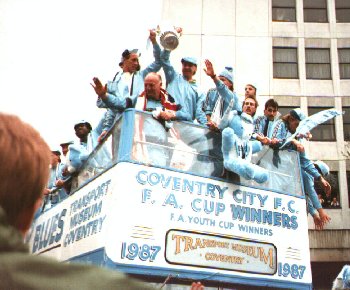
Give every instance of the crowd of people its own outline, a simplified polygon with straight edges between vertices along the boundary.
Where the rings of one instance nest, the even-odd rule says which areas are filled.
[[[270,99],[265,103],[263,116],[255,116],[258,105],[257,88],[252,84],[247,84],[245,88],[245,95],[242,99],[235,93],[233,70],[231,66],[227,66],[217,75],[210,60],[204,60],[206,75],[212,79],[215,87],[211,89],[206,93],[202,92],[195,79],[198,63],[195,57],[188,56],[181,58],[182,72],[177,72],[170,61],[171,51],[160,47],[157,41],[156,32],[151,29],[149,38],[153,46],[154,61],[144,69],[140,68],[139,59],[140,55],[138,49],[126,49],[123,53],[119,64],[120,70],[111,81],[103,84],[98,77],[94,77],[91,84],[97,96],[97,107],[105,110],[105,114],[94,130],[89,122],[83,120],[73,125],[79,141],[72,144],[68,142],[60,145],[69,146],[69,151],[65,146],[66,163],[59,163],[60,152],[52,150],[52,161],[50,171],[50,181],[47,187],[46,193],[55,192],[55,198],[51,198],[51,203],[55,203],[69,195],[72,185],[69,178],[78,171],[93,149],[106,135],[112,127],[116,118],[126,109],[131,108],[151,112],[153,116],[166,129],[170,129],[174,120],[198,123],[222,135],[222,147],[223,163],[225,170],[235,173],[245,178],[262,184],[268,180],[269,176],[268,170],[251,162],[252,155],[267,146],[274,150],[291,149],[298,151],[308,211],[314,218],[316,228],[321,229],[330,221],[330,217],[323,209],[322,204],[314,188],[315,181],[321,185],[325,193],[329,196],[331,189],[330,185],[325,178],[329,173],[329,167],[322,161],[312,162],[306,155],[302,140],[312,138],[310,133],[298,136],[286,145],[286,140],[295,132],[300,122],[306,118],[300,108],[295,108],[282,117],[278,111],[278,104],[274,99]],[[159,152],[150,156],[161,160],[156,164],[162,164],[163,157]],[[162,68],[165,75],[165,86],[159,73]],[[156,125],[153,131],[154,136],[158,134]]]

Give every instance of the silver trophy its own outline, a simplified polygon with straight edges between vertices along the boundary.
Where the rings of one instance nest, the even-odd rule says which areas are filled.
[[[165,49],[171,51],[177,48],[177,47],[179,43],[179,38],[181,35],[182,29],[180,28],[168,25],[169,26],[163,26],[161,29],[159,25],[157,27],[157,33],[160,37],[160,43],[164,48]]]

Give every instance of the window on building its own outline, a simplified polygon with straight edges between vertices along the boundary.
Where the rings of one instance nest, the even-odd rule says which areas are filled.
[[[350,48],[339,48],[338,51],[339,67],[340,79],[350,79]]]
[[[339,23],[345,23],[350,22],[350,1],[348,0],[335,0],[336,16],[336,22]]]
[[[273,77],[276,78],[280,78],[297,79],[298,77],[298,67],[297,48],[291,47],[273,47]]]
[[[306,72],[306,78],[309,79],[331,79],[331,72],[330,53],[330,49],[328,48],[306,48],[305,50]]]
[[[325,0],[305,0],[303,1],[304,9],[304,22],[311,22],[324,23],[328,22],[327,11],[327,1]]]
[[[331,189],[331,194],[327,196],[325,193],[321,184],[319,181],[315,181],[315,189],[320,199],[323,208],[328,208],[332,209],[341,208],[340,199],[339,185],[338,176],[338,172],[336,171],[330,171],[329,175],[324,178],[330,183],[332,190]]]
[[[312,135],[312,137],[311,141],[336,141],[335,129],[335,125],[334,118],[324,123],[319,125],[311,131]],[[331,108],[321,107],[308,107],[308,115],[310,116],[319,112],[323,110],[329,109]]]
[[[296,7],[295,0],[272,0],[272,17],[273,21],[291,22],[295,22],[296,20]]]
[[[350,141],[350,107],[343,107],[342,110],[345,111],[345,114],[342,115],[343,120],[343,124],[344,140],[346,141]]]

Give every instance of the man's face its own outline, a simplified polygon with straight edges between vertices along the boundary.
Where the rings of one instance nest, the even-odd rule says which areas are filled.
[[[64,156],[66,156],[68,152],[69,148],[68,150],[69,144],[62,144],[61,146],[61,150]]]
[[[264,115],[271,121],[275,120],[274,119],[277,114],[277,108],[276,108],[269,106],[270,107],[266,107],[268,108],[264,110]]]
[[[51,165],[55,167],[59,162],[60,161],[60,157],[52,152],[51,153]]]
[[[246,85],[245,90],[245,98],[250,97],[256,97],[256,89],[250,85]]]
[[[252,98],[246,98],[244,101],[242,111],[251,116],[255,116],[254,115],[256,111],[256,101]]]
[[[191,80],[194,75],[195,75],[197,68],[197,66],[191,63],[187,62],[182,62],[182,73],[186,80]]]
[[[89,133],[90,131],[88,127],[84,124],[79,124],[77,125],[76,125],[75,129],[75,133],[78,138],[82,138],[86,137]]]
[[[140,68],[138,54],[134,53],[131,53],[128,59],[125,59],[123,62],[123,71],[126,72],[133,73],[139,70]]]
[[[217,77],[232,91],[233,91],[233,84],[226,78],[222,76]]]
[[[295,133],[296,129],[297,128],[299,124],[299,120],[291,116],[290,117],[288,123],[288,128],[291,133]]]
[[[159,100],[160,98],[160,91],[162,83],[156,75],[147,75],[144,81],[144,89],[146,94],[146,98],[149,99]]]

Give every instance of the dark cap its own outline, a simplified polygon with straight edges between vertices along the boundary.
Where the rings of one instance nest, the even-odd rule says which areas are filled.
[[[52,150],[51,152],[57,156],[61,156],[61,152],[58,150]]]
[[[142,54],[138,52],[138,49],[127,49],[125,50],[124,50],[121,57],[121,61],[119,62],[119,66],[123,66],[122,65],[125,59],[128,59],[130,55],[131,54],[133,53],[138,54],[139,58],[141,55]]]
[[[84,124],[82,125],[86,125],[86,126],[91,132],[92,128],[92,127],[90,123],[84,120],[82,120],[74,124],[74,129],[75,131],[78,126],[79,125]]]
[[[291,116],[300,121],[304,120],[306,117],[304,113],[302,112],[300,108],[298,108],[291,110],[290,113]]]

